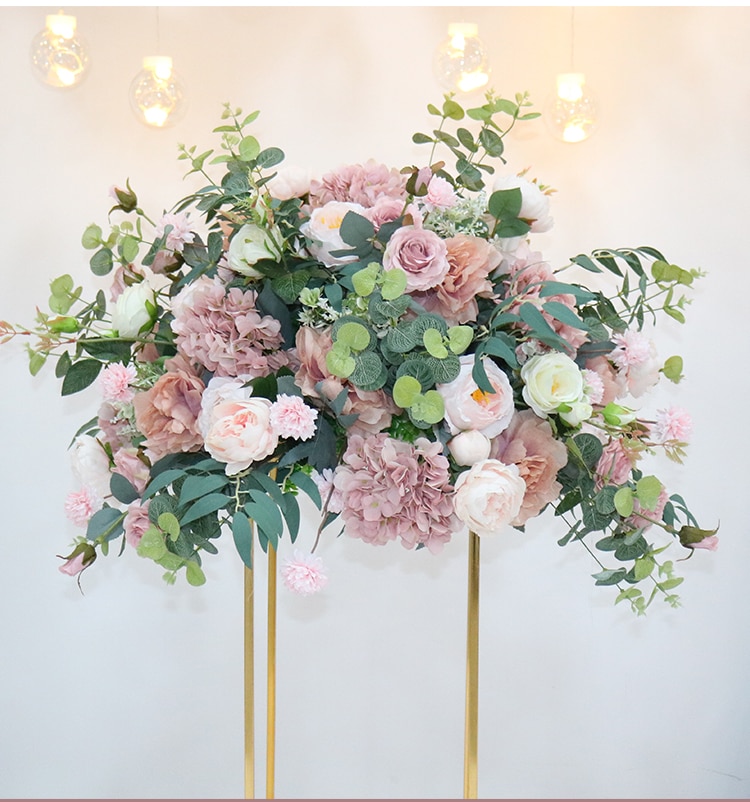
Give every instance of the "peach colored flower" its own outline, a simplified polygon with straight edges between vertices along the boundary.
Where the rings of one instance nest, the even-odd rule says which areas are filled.
[[[554,437],[549,421],[541,419],[531,410],[523,410],[515,413],[509,427],[493,441],[490,456],[508,464],[514,464],[518,467],[520,477],[524,480],[526,487],[520,511],[511,524],[519,526],[525,524],[527,520],[539,514],[547,504],[558,499],[562,487],[555,477],[567,462],[568,455],[566,445]]]
[[[493,287],[488,277],[501,263],[501,254],[492,244],[481,238],[459,234],[451,238],[445,240],[449,269],[442,282],[428,292],[413,293],[415,298],[427,311],[439,314],[445,318],[449,325],[457,325],[476,320],[478,309],[476,296],[491,296]]]
[[[455,484],[455,512],[459,519],[468,526],[469,530],[481,536],[496,534],[513,521],[519,515],[525,492],[525,484],[516,465],[508,465],[496,459],[488,459],[477,463],[468,470],[460,474]]]
[[[225,472],[228,476],[235,475],[252,464],[272,454],[278,445],[278,436],[271,427],[270,418],[271,403],[268,399],[251,397],[246,399],[232,399],[218,402],[211,410],[209,427],[205,439],[205,447],[214,459],[226,463]]]
[[[149,390],[135,394],[133,402],[137,427],[146,439],[145,446],[153,457],[157,459],[170,453],[198,451],[204,443],[197,427],[197,420],[201,407],[201,398],[205,386],[184,358],[178,357],[166,362],[167,370]]]

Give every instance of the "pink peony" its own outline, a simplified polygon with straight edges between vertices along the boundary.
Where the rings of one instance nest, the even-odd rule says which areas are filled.
[[[656,422],[652,430],[654,438],[658,443],[664,443],[670,441],[687,442],[692,432],[692,420],[690,414],[684,409],[677,407],[669,407],[671,408],[658,410]]]
[[[174,252],[182,252],[185,244],[193,242],[195,235],[190,229],[189,213],[184,212],[174,214],[170,213],[164,214],[157,223],[155,230],[157,237],[163,236],[167,226],[173,226],[167,235],[166,242],[166,248]]]
[[[460,474],[455,484],[455,511],[457,516],[473,532],[479,535],[489,535],[496,534],[518,517],[525,492],[525,484],[516,465],[507,465],[499,460],[488,459],[475,464],[468,470]]]
[[[441,283],[450,270],[446,242],[431,230],[412,227],[402,227],[393,234],[388,241],[383,258],[384,269],[401,268],[407,273],[407,292],[428,290]]]
[[[270,421],[271,402],[267,399],[250,397],[246,399],[237,398],[220,401],[211,408],[208,429],[205,436],[205,447],[214,459],[226,463],[225,471],[228,476],[235,475],[249,467],[253,463],[272,455],[278,444],[278,434],[273,431]]]
[[[440,176],[433,175],[428,184],[427,193],[422,199],[427,209],[431,210],[436,208],[443,209],[449,208],[455,205],[457,198],[456,193],[450,182]]]
[[[328,581],[323,562],[320,558],[310,554],[306,554],[295,548],[292,559],[287,559],[281,568],[281,572],[284,584],[289,590],[302,595],[309,595],[323,589]]]
[[[137,500],[129,504],[123,523],[126,540],[131,547],[137,548],[144,533],[151,526],[151,522],[149,518],[149,512],[150,500],[143,501]]]
[[[200,412],[204,384],[183,358],[177,357],[165,363],[167,370],[149,390],[135,394],[133,401],[137,426],[146,439],[145,446],[156,459],[170,453],[198,451],[204,443],[197,427],[197,418]]]
[[[460,234],[445,240],[449,268],[442,282],[428,292],[414,294],[415,299],[428,311],[436,313],[444,317],[449,325],[457,325],[476,320],[478,309],[476,296],[491,295],[493,287],[488,277],[499,265],[501,261],[500,253],[492,244],[481,238]]]
[[[568,454],[565,444],[555,438],[548,420],[540,419],[531,409],[516,412],[508,429],[493,441],[490,456],[508,464],[514,464],[518,467],[520,477],[524,480],[526,487],[520,511],[511,524],[518,526],[525,524],[527,520],[539,514],[547,504],[554,501],[559,497],[562,485],[556,480],[557,474],[567,463]]]
[[[334,487],[341,492],[343,503],[342,517],[348,534],[375,545],[382,545],[398,538],[407,550],[423,543],[433,554],[439,552],[459,525],[454,514],[448,460],[442,454],[441,443],[419,438],[412,444],[380,434],[365,438],[357,434],[351,436],[342,462],[334,476]]]
[[[84,486],[80,490],[69,493],[65,501],[64,506],[65,512],[69,520],[77,526],[82,527],[86,526],[89,520],[102,506],[102,501],[91,488]]]
[[[288,437],[301,440],[308,440],[314,436],[316,429],[315,422],[318,416],[318,411],[305,404],[301,397],[282,394],[271,404],[270,415],[270,424],[278,436],[284,438]]]
[[[313,207],[322,206],[332,201],[353,202],[367,208],[371,207],[382,197],[396,198],[402,200],[406,200],[406,178],[395,169],[370,160],[364,165],[348,165],[328,173],[320,180],[313,180],[310,184],[310,202]]]
[[[635,461],[635,456],[626,447],[622,439],[611,438],[603,448],[603,452],[597,464],[595,471],[596,482],[598,489],[606,484],[613,485],[621,485],[628,481]]]
[[[478,430],[489,438],[495,437],[507,428],[511,420],[514,409],[513,391],[507,376],[490,358],[483,361],[487,377],[495,392],[489,393],[480,390],[472,376],[475,358],[472,354],[460,357],[461,368],[458,377],[450,383],[437,385],[437,390],[444,400],[445,408],[444,418],[452,434],[468,430]]]
[[[172,325],[178,349],[189,358],[219,376],[236,376],[245,374],[254,377],[265,376],[288,363],[288,355],[284,350],[279,321],[268,315],[262,316],[256,309],[256,292],[235,287],[227,292],[223,284],[217,279],[212,280],[204,277],[187,286],[174,300],[173,307],[175,318]]]
[[[332,346],[330,328],[319,329],[303,326],[298,329],[296,337],[296,350],[300,365],[295,375],[295,382],[305,396],[316,398],[322,395],[329,400],[334,400],[345,387],[349,396],[342,410],[344,415],[355,414],[359,416],[357,420],[348,430],[352,433],[376,433],[390,426],[393,415],[399,411],[388,394],[382,390],[374,391],[364,391],[329,374],[326,365],[326,355]]]
[[[99,377],[99,384],[104,400],[109,402],[130,403],[134,395],[134,389],[130,386],[135,380],[137,375],[135,367],[131,365],[126,366],[121,363],[111,363],[104,368]]]

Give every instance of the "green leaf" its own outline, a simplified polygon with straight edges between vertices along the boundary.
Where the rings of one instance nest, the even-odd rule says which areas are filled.
[[[168,552],[163,535],[157,528],[152,526],[147,529],[143,534],[139,542],[136,550],[139,556],[157,561],[163,558]]]
[[[114,498],[124,504],[129,504],[139,498],[139,493],[133,486],[130,481],[123,476],[117,473],[112,473],[110,480],[110,489]]]
[[[206,577],[201,567],[194,560],[189,560],[186,564],[186,576],[188,583],[192,586],[202,586],[206,581]]]
[[[111,507],[105,506],[90,518],[87,526],[86,537],[92,541],[102,537],[106,540],[110,540],[120,535],[123,531],[122,522],[126,514],[117,509]]]
[[[436,329],[429,328],[423,334],[423,343],[429,354],[439,359],[445,358],[449,353],[443,342],[443,338],[440,332]]]
[[[679,355],[675,355],[668,358],[665,362],[662,371],[667,379],[676,384],[683,378],[683,359]]]
[[[383,298],[387,301],[392,301],[400,297],[406,291],[407,281],[406,272],[400,268],[395,268],[384,271],[381,292]]]
[[[184,506],[188,503],[198,498],[212,493],[227,485],[229,481],[228,477],[223,474],[214,474],[206,476],[187,476],[180,490],[180,504]]]
[[[476,153],[479,149],[475,142],[472,134],[468,129],[461,127],[457,129],[456,134],[460,142],[466,149],[472,153]]]
[[[254,520],[258,528],[271,542],[275,549],[283,530],[283,521],[278,507],[269,497],[259,491],[250,490],[252,500],[247,502],[244,506],[245,511],[250,518]]]
[[[412,137],[412,141],[416,144],[423,144],[432,143],[434,140],[426,134],[420,133],[415,133]]]
[[[549,301],[543,304],[543,309],[551,316],[564,324],[584,331],[588,330],[587,324],[580,319],[569,307],[562,303],[555,301]]]
[[[332,375],[343,379],[347,378],[352,374],[356,367],[356,362],[350,354],[350,349],[346,346],[339,343],[334,343],[333,347],[326,355],[326,366],[328,370]]]
[[[633,492],[630,487],[621,487],[616,491],[614,498],[615,509],[621,517],[626,518],[633,514],[634,506],[634,501]]]
[[[582,433],[574,436],[573,441],[578,450],[578,454],[587,468],[592,469],[596,466],[602,454],[603,450],[602,444],[595,435],[588,433]]]
[[[648,577],[653,571],[656,564],[653,558],[649,556],[645,556],[635,560],[634,569],[634,574],[637,581],[640,581]]]
[[[320,493],[317,486],[310,476],[301,471],[296,471],[290,478],[290,482],[307,494],[316,506],[320,509],[322,505]]]
[[[241,160],[247,162],[255,160],[258,156],[260,152],[260,146],[257,139],[252,136],[245,136],[240,142],[238,148],[239,155]]]
[[[157,523],[160,529],[170,536],[171,541],[176,541],[180,534],[180,524],[176,516],[170,512],[165,512],[158,515]]]
[[[523,321],[528,325],[531,330],[532,335],[546,344],[558,349],[567,350],[568,344],[558,335],[553,330],[537,308],[531,302],[524,302],[519,309],[519,315]]]
[[[228,506],[232,499],[228,496],[223,494],[213,493],[201,498],[193,504],[181,518],[182,525],[186,524],[217,511]]]
[[[99,374],[103,364],[97,360],[91,359],[85,359],[74,363],[69,368],[62,383],[61,394],[65,396],[79,392],[92,384]]]
[[[310,273],[305,270],[301,270],[274,277],[271,281],[271,285],[275,293],[285,304],[290,305],[295,303],[298,299],[301,292],[306,286],[310,278]]]
[[[448,333],[449,347],[451,352],[456,355],[460,355],[470,346],[473,339],[473,330],[470,326],[458,325],[448,329]]]
[[[591,576],[596,579],[596,585],[602,586],[615,585],[624,578],[626,573],[625,569],[622,568],[618,569],[606,569]]]
[[[443,104],[443,116],[457,121],[462,119],[464,116],[463,108],[456,102],[450,99],[446,99]]]
[[[379,355],[372,351],[366,351],[354,357],[355,364],[355,368],[349,376],[349,381],[364,391],[375,391],[381,389],[387,380],[387,372]]]
[[[256,156],[257,167],[260,169],[268,169],[281,163],[284,159],[285,155],[283,151],[276,147],[271,147],[263,150]]]
[[[335,330],[335,337],[336,341],[345,345],[355,351],[363,351],[369,346],[371,339],[370,331],[363,325],[355,322],[346,322]]]
[[[172,484],[172,483],[185,476],[185,471],[181,469],[170,469],[162,472],[155,476],[145,489],[141,497],[145,500],[155,495],[156,493]]]
[[[339,230],[340,235],[343,241],[352,246],[356,247],[361,245],[374,237],[375,233],[375,229],[372,223],[363,216],[349,210],[342,220]]]
[[[90,259],[90,268],[93,273],[98,276],[104,276],[111,272],[113,265],[113,252],[108,248],[104,247],[97,251]]]
[[[253,536],[252,525],[246,514],[241,511],[237,511],[233,517],[231,525],[233,537],[237,551],[247,568],[252,570],[252,540]]]
[[[522,202],[522,194],[520,188],[510,188],[512,189],[500,190],[493,192],[489,199],[488,205],[488,209],[491,215],[496,219],[517,218],[521,208]]]
[[[371,263],[366,267],[354,273],[351,277],[355,292],[360,296],[367,297],[374,291],[380,270],[380,266],[376,263]]]
[[[655,511],[663,486],[661,482],[656,476],[651,475],[643,477],[637,481],[635,494],[642,508],[644,508],[649,511]]]
[[[445,413],[444,401],[441,395],[435,390],[429,390],[424,394],[416,398],[409,410],[411,416],[415,419],[433,425],[442,421]]]
[[[92,250],[98,247],[102,241],[102,230],[98,225],[92,224],[85,229],[81,239],[81,243],[84,248],[88,250]]]
[[[124,237],[120,245],[120,252],[122,257],[126,262],[131,263],[135,261],[138,255],[139,249],[139,241],[134,237],[129,235]]]
[[[396,380],[393,389],[393,400],[396,405],[403,409],[409,408],[421,394],[422,387],[419,381],[414,377],[407,375],[403,375]]]
[[[479,141],[489,155],[496,158],[500,158],[504,151],[504,144],[502,138],[495,132],[488,128],[483,128],[479,134]]]

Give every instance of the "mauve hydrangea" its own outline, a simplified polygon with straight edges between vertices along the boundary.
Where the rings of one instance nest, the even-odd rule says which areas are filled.
[[[181,352],[218,376],[248,375],[254,377],[265,376],[288,364],[288,354],[284,351],[279,321],[269,315],[262,316],[256,309],[256,292],[235,287],[227,290],[218,279],[201,278],[176,297],[173,307],[175,317],[172,328],[176,335],[176,345]]]
[[[412,445],[382,433],[368,438],[352,435],[342,461],[334,476],[334,486],[341,493],[344,506],[342,515],[347,534],[375,545],[383,545],[398,538],[408,550],[422,543],[433,553],[439,552],[460,524],[454,512],[448,460],[442,454],[442,444],[418,437]]]
[[[312,207],[322,206],[331,201],[355,202],[367,208],[374,205],[379,198],[386,197],[405,200],[407,178],[394,168],[390,168],[371,159],[364,164],[348,165],[328,173],[320,180],[311,180],[309,198]]]

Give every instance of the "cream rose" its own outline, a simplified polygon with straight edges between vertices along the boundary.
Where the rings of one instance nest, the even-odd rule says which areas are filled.
[[[239,229],[231,239],[227,253],[227,262],[232,270],[244,276],[254,278],[260,277],[263,275],[253,267],[258,261],[265,259],[277,260],[280,258],[279,247],[282,238],[280,232],[275,226],[268,229],[264,229],[254,224],[246,224]]]
[[[459,433],[446,444],[457,465],[470,466],[489,457],[491,446],[491,442],[489,438],[477,430],[468,430]]]
[[[524,386],[522,393],[525,401],[538,416],[543,418],[556,411],[562,403],[571,405],[583,399],[583,377],[581,371],[573,360],[565,354],[557,352],[537,355],[528,360],[521,369],[521,376]]]
[[[340,230],[341,223],[348,212],[354,212],[364,216],[365,209],[359,203],[331,201],[313,211],[309,220],[300,227],[300,231],[313,242],[307,247],[311,254],[325,265],[330,267],[346,263],[355,260],[357,256],[348,256],[340,257],[332,256],[331,252],[351,248],[341,237]]]
[[[518,517],[527,487],[516,465],[508,465],[496,459],[487,459],[477,463],[464,473],[460,474],[455,484],[454,508],[457,516],[472,531],[479,535],[493,535]]]
[[[117,299],[112,315],[112,328],[121,338],[134,339],[143,331],[150,329],[156,318],[157,307],[154,290],[145,280],[124,289]]]
[[[212,421],[205,438],[205,446],[210,455],[218,461],[226,463],[225,472],[228,476],[234,475],[247,468],[252,463],[263,459],[273,453],[278,444],[278,437],[273,431],[270,424],[270,413],[271,403],[268,399],[251,397],[245,400],[231,400],[220,402],[214,406],[211,416]]]
[[[522,200],[519,218],[527,221],[530,225],[530,231],[534,233],[542,233],[550,230],[554,224],[549,212],[549,196],[542,191],[537,184],[528,180],[522,176],[515,175],[513,176],[499,176],[495,179],[493,189],[496,191],[517,188],[521,190]]]
[[[308,194],[310,187],[310,178],[308,170],[303,168],[290,165],[279,170],[277,174],[266,184],[266,188],[272,197],[282,200],[288,200],[294,198],[298,198]]]
[[[497,436],[509,425],[514,409],[513,391],[505,373],[492,360],[484,359],[484,365],[487,376],[495,392],[487,393],[479,389],[472,376],[475,357],[471,355],[465,355],[460,358],[461,366],[458,377],[450,383],[438,385],[436,389],[443,398],[445,406],[445,419],[452,434],[468,430],[477,430],[489,438]]]

